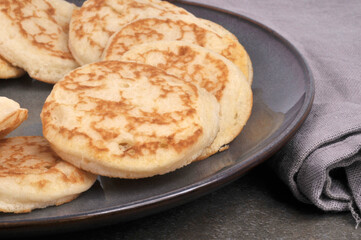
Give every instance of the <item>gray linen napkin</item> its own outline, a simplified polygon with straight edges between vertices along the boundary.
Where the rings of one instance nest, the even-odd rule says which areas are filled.
[[[254,19],[272,28],[293,43],[303,55],[310,66],[315,80],[316,93],[313,107],[309,116],[299,131],[284,148],[273,157],[270,163],[276,170],[281,179],[289,186],[296,198],[304,202],[313,204],[326,211],[351,211],[357,223],[361,222],[358,213],[361,208],[361,66],[361,0],[322,0],[318,1],[308,0],[295,1],[281,0],[197,0],[196,2],[204,3],[233,11]]]

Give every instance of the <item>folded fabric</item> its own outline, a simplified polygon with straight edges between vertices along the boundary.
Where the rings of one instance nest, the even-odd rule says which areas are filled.
[[[285,147],[272,158],[271,163],[276,170],[278,174],[289,186],[296,197],[300,200],[307,203],[312,203],[323,210],[330,211],[341,211],[350,210],[358,224],[360,220],[356,209],[360,209],[361,205],[361,199],[360,195],[361,187],[361,104],[357,104],[349,102],[336,102],[332,103],[314,104],[313,108],[308,118],[299,131]]]
[[[305,58],[314,75],[316,92],[314,103],[310,115],[294,137],[269,161],[282,180],[289,186],[296,198],[304,202],[311,203],[326,211],[351,211],[357,223],[361,222],[359,214],[361,207],[361,66],[361,30],[360,26],[361,18],[361,1],[324,0],[316,1],[307,0],[297,1],[277,0],[273,1],[259,0],[252,1],[244,0],[196,0],[199,2],[230,10],[252,18],[264,24],[278,32],[294,44]]]

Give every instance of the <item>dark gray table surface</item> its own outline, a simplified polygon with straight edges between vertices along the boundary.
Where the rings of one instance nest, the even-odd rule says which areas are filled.
[[[44,236],[36,239],[85,239],[89,240],[136,239],[361,239],[361,229],[355,229],[355,223],[350,213],[325,213],[313,206],[298,202],[283,183],[271,172],[266,164],[261,164],[236,181],[212,193],[184,205],[153,215],[129,222],[98,228],[92,225],[91,230],[60,234],[53,236]]]

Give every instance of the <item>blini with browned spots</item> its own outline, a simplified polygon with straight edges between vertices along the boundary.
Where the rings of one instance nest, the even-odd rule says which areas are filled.
[[[6,212],[23,213],[32,211],[34,209],[63,204],[74,199],[81,193],[87,190],[92,186],[96,179],[96,175],[85,172],[62,160],[53,152],[48,143],[43,137],[37,136],[29,137],[17,137],[4,139],[0,140],[0,212]]]
[[[78,66],[71,53],[68,47],[68,38],[69,24],[72,13],[76,6],[63,0],[34,0],[22,1],[2,0],[0,3],[0,20],[1,24],[0,31],[0,55],[13,65],[25,70],[32,78],[49,83],[55,83],[67,73]]]
[[[243,46],[239,42],[235,36],[225,29],[218,25],[209,21],[187,16],[179,18],[174,16],[170,18],[164,17],[156,17],[140,19],[130,23],[122,28],[110,38],[102,56],[102,60],[108,60],[115,59],[123,54],[134,46],[145,43],[157,41],[183,41],[201,46],[217,53],[232,61],[242,71],[251,86],[253,79],[253,70],[251,61],[248,54]]]
[[[44,105],[41,115],[43,126],[43,133],[50,143],[53,149],[65,160],[84,170],[105,176],[123,178],[142,178],[170,172],[191,163],[212,143],[219,130],[219,104],[213,95],[191,83],[180,79],[167,73],[161,69],[148,65],[131,62],[111,61],[104,61],[83,66],[73,71],[56,84]]]
[[[250,117],[253,101],[252,90],[245,77],[238,67],[230,61],[221,55],[200,46],[181,41],[157,41],[134,46],[128,51],[117,59],[128,61],[134,61],[147,64],[158,67],[173,75],[202,87],[215,96],[220,105],[220,130],[212,144],[204,150],[202,154],[198,159],[203,159],[213,154],[226,149],[228,144],[237,136],[238,136]],[[116,60],[116,55],[112,57]]]
[[[0,139],[4,137],[18,127],[21,123],[27,119],[28,115],[28,110],[26,109],[20,108],[20,105],[16,102],[12,100],[5,97],[0,97]]]
[[[154,0],[86,0],[80,9],[75,11],[71,19],[69,37],[69,46],[73,55],[79,64],[82,65],[99,61],[102,53],[110,37],[125,25],[140,18],[143,18],[157,16],[164,16],[172,17],[177,15],[182,16],[194,16],[182,8],[176,6],[166,1]]]

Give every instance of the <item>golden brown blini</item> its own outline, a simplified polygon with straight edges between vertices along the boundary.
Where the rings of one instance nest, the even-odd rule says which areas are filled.
[[[0,79],[4,79],[15,78],[22,76],[25,72],[21,69],[12,65],[7,61],[0,56]]]
[[[69,46],[74,57],[80,65],[99,61],[102,53],[111,35],[127,24],[137,19],[142,18],[156,16],[172,16],[176,15],[187,16],[194,16],[184,9],[178,7],[166,1],[154,0],[86,0],[79,10],[74,11],[70,25],[70,33]]]
[[[168,73],[195,84],[202,87],[215,96],[220,105],[220,129],[213,143],[207,148],[203,152],[199,158],[203,159],[219,151],[224,150],[224,146],[233,140],[241,131],[250,116],[253,102],[252,91],[245,77],[238,67],[226,58],[218,54],[200,46],[180,41],[157,41],[134,46],[127,52],[119,56],[121,60],[130,61],[134,61],[147,64],[161,68]]]
[[[109,61],[104,61],[83,66],[73,71],[62,80],[57,83],[45,103],[41,115],[44,136],[61,158],[87,171],[105,176],[124,178],[140,178],[167,173],[190,163],[200,155],[204,149],[212,143],[219,129],[219,104],[213,95],[191,83],[179,79],[158,68],[148,65],[131,62]]]
[[[20,105],[16,102],[12,100],[5,97],[0,97],[0,139],[4,137],[19,126],[22,122],[26,120],[28,115],[28,110],[26,109],[20,108]]]
[[[76,8],[75,5],[69,3],[63,0],[32,0],[24,1],[2,0],[0,3],[0,20],[1,24],[0,31],[0,55],[15,66],[22,68],[33,78],[42,81],[50,83],[55,83],[67,73],[78,66],[71,54],[68,48],[68,34],[69,24],[72,12]]]
[[[199,18],[200,22],[201,22],[206,25],[218,34],[224,37],[234,38],[233,39],[238,42],[238,40],[236,36],[222,26],[212,21],[205,19],[203,19]],[[250,56],[249,55],[245,49],[244,48],[246,58],[242,58],[244,59],[239,62],[245,61],[248,63],[244,64],[239,64],[242,71],[244,73],[250,84],[251,85],[253,81],[253,68]]]
[[[52,151],[48,143],[43,137],[37,136],[29,137],[17,137],[4,139],[0,140],[0,211],[20,213],[29,212],[34,209],[55,205],[59,205],[75,199],[78,195],[91,187],[96,179],[95,175],[85,172],[62,160]]]
[[[203,20],[186,16],[181,18],[171,17],[173,18],[156,17],[140,19],[128,24],[122,28],[110,38],[108,43],[103,53],[102,59],[106,60],[115,59],[123,54],[134,46],[144,43],[163,40],[168,41],[183,41],[198,45],[218,53],[231,61],[240,68],[251,86],[253,75],[252,64],[245,49],[238,41],[235,36],[219,26],[213,27],[209,27],[210,24],[206,25]]]

